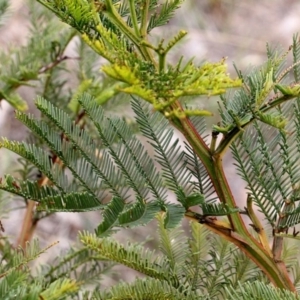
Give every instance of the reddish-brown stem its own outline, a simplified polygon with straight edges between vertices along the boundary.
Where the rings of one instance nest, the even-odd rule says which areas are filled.
[[[19,237],[17,241],[17,246],[21,246],[24,250],[27,241],[30,241],[31,239],[36,225],[33,218],[36,205],[36,201],[28,200],[26,210],[21,230]],[[48,179],[47,177],[43,177],[39,182],[39,186],[43,186],[47,184],[48,183]]]
[[[209,229],[236,245],[242,251],[261,269],[275,286],[295,291],[295,287],[291,281],[287,273],[281,271],[284,270],[276,263],[270,253],[266,251],[264,247],[255,237],[250,234],[239,212],[236,212],[229,215],[228,217],[231,229],[217,227],[213,222],[209,223],[205,223]],[[172,120],[175,126],[186,138],[205,167],[210,178],[213,184],[220,201],[225,204],[230,208],[237,208],[236,203],[223,170],[222,159],[224,152],[212,151],[209,149],[188,118],[185,118]],[[183,111],[183,109],[179,102],[177,102],[171,107],[174,109]]]
[[[31,230],[33,222],[33,217],[35,206],[35,201],[29,200],[27,203],[26,211],[25,214],[20,234],[17,242],[17,246],[21,246],[24,250],[26,242],[30,240],[32,235],[32,230]]]

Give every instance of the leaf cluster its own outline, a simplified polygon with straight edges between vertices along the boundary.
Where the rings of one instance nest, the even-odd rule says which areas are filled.
[[[294,226],[299,223],[299,205],[298,201],[299,169],[297,162],[299,158],[299,103],[298,99],[291,103],[284,103],[278,107],[269,110],[269,112],[257,115],[255,111],[255,106],[262,105],[267,108],[280,96],[283,91],[279,89],[279,93],[269,99],[267,103],[261,103],[259,93],[264,94],[267,90],[267,82],[271,82],[268,89],[274,88],[274,82],[278,82],[286,74],[286,70],[282,71],[282,61],[285,55],[279,55],[277,51],[269,52],[269,60],[262,71],[250,74],[246,81],[249,85],[251,91],[242,90],[237,94],[239,101],[229,101],[227,108],[242,126],[244,120],[252,120],[253,125],[248,127],[231,146],[238,172],[242,178],[246,181],[249,194],[273,229],[280,232]],[[299,59],[299,44],[295,36],[293,47],[294,51],[294,67],[296,72],[298,68],[297,63]],[[230,118],[228,114],[223,113],[224,122]],[[288,96],[283,93],[283,97]],[[272,66],[276,65],[277,69]]]
[[[98,133],[98,139],[95,140],[69,117],[66,113],[41,98],[37,99],[37,106],[43,114],[61,131],[62,135],[57,133],[56,129],[45,121],[37,121],[34,117],[20,112],[16,114],[17,118],[27,126],[41,139],[45,142],[46,148],[23,142],[13,142],[3,138],[1,146],[11,150],[29,161],[43,174],[50,180],[52,184],[40,187],[39,180],[33,181],[28,180],[21,182],[9,175],[1,182],[1,189],[14,193],[25,198],[39,202],[38,210],[57,211],[83,211],[104,209],[103,215],[104,219],[97,229],[99,235],[103,234],[112,227],[121,226],[135,226],[139,224],[145,224],[152,220],[157,212],[166,211],[166,227],[174,227],[179,223],[190,207],[198,205],[202,208],[203,214],[212,216],[225,215],[233,211],[228,208],[218,204],[204,202],[204,196],[212,196],[213,187],[202,165],[190,147],[186,146],[186,150],[179,144],[179,140],[174,138],[174,131],[168,126],[168,122],[158,113],[151,112],[151,108],[137,100],[133,101],[133,109],[136,113],[136,121],[141,132],[149,142],[156,154],[153,160],[130,127],[121,119],[114,117],[107,117],[91,96],[85,94],[77,99],[93,123]],[[169,203],[167,193],[168,189],[176,195],[178,203]],[[54,163],[48,156],[53,152],[62,164]],[[108,205],[103,205],[108,196],[113,198]],[[73,175],[70,179],[66,174],[67,168]],[[160,165],[161,171],[157,169],[156,165]],[[171,153],[178,153],[174,157]]]

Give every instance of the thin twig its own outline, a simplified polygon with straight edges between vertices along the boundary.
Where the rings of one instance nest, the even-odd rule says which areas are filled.
[[[66,60],[72,59],[76,59],[78,60],[81,58],[79,57],[71,57],[64,55],[66,56],[62,56],[56,57],[58,58],[54,61],[45,66],[41,67],[38,73],[41,74],[46,72],[52,69],[62,62]]]

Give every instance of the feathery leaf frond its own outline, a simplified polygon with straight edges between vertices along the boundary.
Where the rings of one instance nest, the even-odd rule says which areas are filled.
[[[97,293],[92,295],[93,299],[122,300],[126,299],[127,300],[141,299],[154,300],[158,299],[165,300],[182,300],[180,299],[189,300],[207,300],[207,296],[201,296],[197,294],[192,292],[188,289],[181,292],[179,289],[175,288],[166,281],[152,278],[147,278],[145,279],[138,279],[131,284],[125,283],[121,283],[115,286],[108,292]]]
[[[174,276],[170,273],[168,265],[164,260],[164,258],[157,258],[154,252],[147,250],[143,250],[141,246],[137,244],[132,244],[128,243],[126,247],[123,246],[112,238],[98,238],[94,235],[86,233],[80,234],[80,239],[83,244],[97,253],[104,259],[108,259],[112,261],[120,263],[144,274],[157,279],[163,280]]]
[[[105,120],[98,117],[103,115],[100,107],[93,102],[83,98],[80,102],[95,125],[104,146],[107,147],[109,152],[115,163],[126,179],[129,185],[141,199],[148,199],[148,190],[144,188],[148,186],[157,200],[161,197],[161,186],[157,180],[161,177],[155,170],[152,160],[137,139],[133,137],[133,134],[125,123],[118,119],[112,119],[108,118]],[[121,142],[116,148],[113,144],[116,138]]]
[[[298,63],[300,60],[300,48],[299,37],[297,33],[293,38],[293,49],[292,47],[293,53],[293,61],[294,65],[293,69],[294,73],[295,81],[298,82],[300,81],[300,67]]]
[[[179,237],[183,232],[177,228],[170,230],[166,229],[164,224],[165,220],[165,214],[158,214],[157,218],[158,220],[158,229],[160,240],[159,247],[161,251],[166,257],[170,266],[170,268],[174,273],[178,273],[179,267],[180,269],[185,262],[187,248],[186,243],[184,243],[184,240],[180,241]]]
[[[159,12],[153,13],[150,18],[149,21],[148,25],[147,32],[150,32],[153,28],[157,27],[162,26],[168,23],[171,18],[173,17],[175,10],[179,8],[180,6],[184,1],[185,0],[169,0],[162,4],[163,5],[159,8]]]
[[[103,237],[107,235],[111,234],[111,228],[117,223],[119,215],[123,210],[125,205],[124,200],[123,202],[121,198],[113,197],[109,204],[105,207],[103,213],[102,212],[103,219],[102,223],[98,225],[97,229],[95,231],[97,237]]]
[[[103,145],[95,143],[89,135],[77,125],[75,125],[70,116],[63,111],[56,108],[48,102],[38,97],[37,106],[49,119],[53,121],[58,128],[63,131],[64,135],[69,139],[73,146],[74,150],[78,151],[83,159],[91,166],[91,171],[102,180],[105,186],[110,189],[113,195],[120,198],[126,197],[126,191],[122,191],[120,187],[124,187],[125,183],[116,170],[111,159],[106,151],[101,151]],[[92,97],[85,95],[81,97],[87,97],[87,101],[92,101]],[[104,117],[102,113],[98,115],[99,120]]]
[[[168,127],[168,122],[160,113],[153,113],[148,105],[135,99],[132,103],[133,110],[136,114],[136,120],[140,128],[142,134],[148,139],[149,143],[154,149],[156,154],[154,159],[161,165],[163,173],[163,178],[165,179],[165,183],[169,188],[175,192],[180,192],[182,188],[187,188],[190,175],[188,171],[182,163],[184,154],[181,150],[181,146],[178,144],[180,139],[177,139],[173,142],[174,133],[172,129]]]
[[[248,300],[251,299],[263,299],[286,300],[295,300],[299,298],[295,293],[285,290],[277,289],[270,285],[267,285],[261,282],[256,281],[254,282],[247,282],[243,284],[239,283],[239,289],[237,290],[231,287],[226,288],[227,290],[227,299],[233,300],[238,299]]]
[[[216,196],[215,190],[212,182],[203,164],[198,157],[194,151],[191,146],[186,143],[184,144],[186,149],[185,153],[186,167],[189,169],[193,176],[189,182],[194,186],[194,191],[197,191],[204,196],[205,202],[206,204],[215,202],[218,198]]]
[[[62,299],[66,297],[66,294],[73,294],[78,291],[79,287],[79,285],[74,280],[66,278],[62,279],[59,279],[49,285],[49,287],[41,293],[39,297],[42,298],[51,300]]]
[[[131,205],[127,205],[127,207],[119,216],[119,224],[124,227],[130,226],[131,227],[137,226],[143,224],[147,224],[154,219],[156,215],[162,208],[159,202],[155,201],[151,201],[147,203],[142,199],[137,198],[135,203]]]
[[[300,179],[300,169],[297,163],[299,159],[299,123],[298,118],[294,116],[285,129],[289,131],[278,130],[256,123],[251,129],[249,128],[237,142],[232,145],[233,156],[237,162],[238,171],[247,183],[251,196],[274,229],[275,228],[281,229],[297,225],[300,219],[298,206],[298,187]],[[293,115],[297,116],[299,113],[297,106],[293,104]],[[295,132],[296,138],[292,136],[289,132]]]

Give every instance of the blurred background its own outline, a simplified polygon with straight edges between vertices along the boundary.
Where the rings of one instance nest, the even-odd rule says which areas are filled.
[[[189,58],[194,57],[196,62],[211,61],[217,61],[227,56],[228,69],[232,77],[236,77],[232,62],[234,62],[240,70],[246,70],[251,66],[258,66],[266,60],[266,44],[276,47],[280,45],[285,52],[292,43],[293,34],[300,32],[300,1],[294,0],[274,0],[270,1],[266,0],[257,1],[253,0],[242,1],[238,0],[186,0],[171,22],[166,26],[158,28],[153,31],[152,38],[156,39],[155,34],[163,35],[167,39],[182,29],[187,30],[188,34],[171,54],[171,58],[178,58],[182,55]],[[39,223],[35,234],[46,244],[58,240],[60,241],[60,246],[55,248],[56,253],[74,243],[79,229],[86,229],[93,230],[100,220],[99,212],[85,214],[55,214]],[[7,51],[11,46],[18,47],[27,43],[29,31],[29,12],[27,0],[12,0],[10,10],[0,29],[0,51]],[[24,140],[28,131],[14,118],[14,109],[4,101],[0,102],[0,136],[16,140]],[[243,182],[235,176],[235,171],[229,155],[224,162],[235,196],[242,201],[246,199]],[[14,212],[9,219],[2,221],[6,231],[10,236],[13,244],[21,228],[24,212],[22,209]],[[0,149],[0,178],[6,173],[13,173],[16,166],[16,157],[10,152]],[[33,103],[35,95],[32,89],[21,87],[18,92],[28,103],[30,112],[36,113]],[[217,98],[203,98],[197,100],[206,107],[217,110]],[[130,232],[130,238],[137,241],[145,239],[145,229],[138,229]],[[71,80],[70,87],[76,88],[76,81]],[[7,199],[12,199],[11,195],[6,194]],[[129,238],[126,234],[124,240]],[[3,66],[0,65],[0,73]],[[219,121],[217,117],[213,121]],[[121,237],[122,232],[117,236]]]

